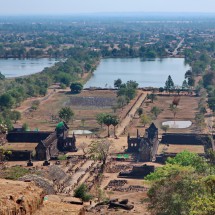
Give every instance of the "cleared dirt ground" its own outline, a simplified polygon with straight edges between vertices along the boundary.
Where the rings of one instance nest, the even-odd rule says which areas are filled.
[[[32,131],[37,127],[41,130],[53,130],[59,120],[58,115],[59,110],[63,107],[68,106],[74,111],[75,116],[73,122],[68,125],[73,129],[78,129],[83,128],[97,131],[101,127],[97,123],[95,118],[98,113],[113,113],[112,107],[116,102],[116,95],[114,91],[82,91],[82,93],[73,96],[70,92],[66,91],[58,91],[51,96],[46,100],[42,101],[37,110],[32,112],[25,111],[22,115],[22,119],[20,123],[26,122],[30,127]],[[30,106],[30,102],[24,104],[25,107]],[[19,109],[23,109],[21,106]]]
[[[99,132],[103,136],[107,136],[107,127],[105,126],[101,129],[96,120],[96,115],[100,113],[107,113],[116,114],[120,119],[124,119],[130,109],[134,104],[139,96],[143,92],[139,91],[137,92],[137,96],[127,105],[123,108],[117,109],[115,113],[112,107],[116,105],[117,99],[116,91],[112,90],[83,90],[80,94],[74,95],[70,93],[68,89],[64,91],[59,90],[50,95],[47,99],[41,101],[39,107],[36,111],[30,112],[28,110],[32,102],[36,99],[31,99],[23,103],[20,107],[16,109],[22,112],[22,118],[19,122],[20,124],[27,123],[32,131],[37,128],[40,130],[54,130],[56,126],[60,119],[58,117],[58,113],[61,108],[67,106],[71,107],[74,113],[74,120],[68,124],[71,130],[76,129],[90,130],[94,132]],[[114,128],[110,127],[110,132],[113,137],[113,129]]]
[[[172,102],[174,98],[174,96],[164,95],[166,96],[157,96],[157,98],[153,103],[149,100],[148,100],[142,104],[143,112],[147,114],[147,115],[151,115],[151,117],[153,121],[159,129],[159,134],[164,133],[161,129],[162,122],[172,120],[174,120],[174,118],[173,114],[170,110],[169,107]],[[176,115],[175,120],[188,120],[192,121],[192,126],[188,128],[184,129],[169,129],[168,132],[177,133],[191,133],[196,132],[195,120],[195,113],[196,115],[198,105],[199,97],[189,96],[180,96],[180,101],[178,107],[178,111]],[[136,114],[132,122],[128,132],[132,135],[136,135],[136,130],[139,129],[141,135],[143,135],[145,130],[145,129],[141,123],[139,118],[137,114]],[[156,120],[150,111],[153,106],[159,107],[159,108],[163,110],[158,116]],[[147,128],[148,124],[146,127]]]

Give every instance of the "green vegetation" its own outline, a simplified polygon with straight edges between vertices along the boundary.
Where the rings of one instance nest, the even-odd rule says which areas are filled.
[[[114,81],[114,87],[118,89],[119,89],[122,84],[122,80],[120,79],[118,79]]]
[[[149,202],[149,208],[153,214],[172,215],[186,214],[191,215],[210,215],[214,214],[215,210],[215,175],[213,175],[215,172],[215,167],[206,161],[204,158],[200,157],[196,154],[186,151],[177,154],[175,158],[169,158],[167,161],[165,166],[157,168],[155,172],[149,175],[144,179],[151,181],[152,185],[148,192]]]
[[[83,88],[83,85],[81,83],[75,82],[71,84],[70,87],[71,91],[73,94],[77,94],[81,92]]]
[[[67,123],[72,120],[74,116],[74,112],[72,111],[70,107],[65,107],[61,108],[61,109],[58,114],[59,115],[59,119],[60,118],[66,122]]]
[[[151,117],[146,114],[142,114],[140,120],[141,118],[141,123],[142,123],[144,127],[148,124],[150,124],[152,120],[151,121]]]
[[[40,101],[38,100],[36,100],[32,102],[31,110],[32,109],[33,110],[37,110],[40,104]]]
[[[28,131],[29,129],[29,127],[27,123],[25,123],[22,125],[22,128],[24,131]]]
[[[86,202],[90,201],[92,198],[93,197],[89,194],[88,193],[88,189],[86,185],[84,184],[82,184],[76,188],[74,192],[74,197],[79,198],[83,201]]]
[[[101,123],[100,120],[102,120],[102,124],[105,124],[108,128],[108,137],[110,136],[110,132],[109,129],[110,125],[113,125],[114,127],[114,136],[115,134],[115,127],[118,125],[119,121],[118,117],[113,115],[107,114],[102,114],[104,115],[100,115],[99,119],[98,117],[99,123]]]
[[[66,86],[69,86],[72,81],[80,80],[81,76],[85,73],[89,72],[84,69],[83,65],[87,64],[94,65],[99,59],[99,54],[96,52],[85,50],[79,48],[67,49],[67,61],[63,62],[56,63],[53,67],[46,68],[40,73],[25,77],[20,78],[0,80],[0,85],[1,88],[0,93],[0,118],[5,122],[7,122],[9,128],[12,128],[11,122],[9,121],[14,120],[7,115],[2,112],[7,111],[13,108],[19,106],[21,102],[30,97],[40,96],[44,96],[47,92],[47,88],[52,84],[57,82]],[[32,110],[38,109],[38,104],[34,103],[32,106]],[[95,69],[92,65],[90,72],[91,72]],[[81,84],[78,86],[82,86]]]
[[[101,139],[103,140],[93,141],[92,142],[89,147],[88,153],[91,158],[95,160],[99,160],[102,161],[103,165],[103,169],[105,167],[106,161],[110,151],[111,143],[110,141],[106,139]]]
[[[131,81],[133,80],[129,81],[126,83],[122,83],[119,87],[117,91],[117,96],[122,97],[124,97],[126,100],[128,102],[133,99],[136,95],[136,91],[138,86],[138,83],[135,81]]]
[[[140,106],[137,110],[137,113],[139,117],[143,114],[143,110]]]
[[[29,170],[19,166],[14,166],[16,167],[7,168],[4,173],[4,178],[7,179],[14,180],[18,180],[19,178],[24,176],[25,175],[29,174],[30,172]]]
[[[172,90],[175,88],[174,83],[170,75],[169,75],[166,82],[165,83],[165,87],[164,87],[166,91],[170,92]]]
[[[153,104],[154,100],[158,99],[157,98],[155,94],[153,93],[147,95],[147,99],[150,99]]]
[[[104,123],[104,119],[106,115],[106,113],[101,113],[97,115],[96,118],[97,122],[101,127],[101,129]]]
[[[166,133],[168,131],[169,127],[169,125],[161,125],[161,129]]]
[[[67,160],[67,156],[65,155],[60,155],[56,158],[59,160],[64,161],[62,160]]]
[[[151,113],[154,115],[155,119],[159,116],[158,115],[162,112],[162,109],[156,106],[153,106],[151,109]]]

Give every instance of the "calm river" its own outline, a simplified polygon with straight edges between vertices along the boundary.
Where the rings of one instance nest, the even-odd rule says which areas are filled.
[[[10,59],[0,59],[0,72],[8,78],[12,77],[16,77],[33,74],[39,72],[41,72],[45,67],[49,67],[53,65],[57,62],[59,62],[57,60],[53,58],[49,59],[50,58],[32,59],[17,59],[14,58]]]
[[[189,65],[184,65],[184,58],[167,58],[151,60],[142,60],[139,58],[130,58],[126,59],[118,58],[111,58],[109,59],[102,59],[99,65],[90,80],[85,84],[84,88],[93,87],[99,87],[104,88],[113,87],[114,81],[119,78],[124,82],[132,80],[136,81],[139,85],[139,87],[164,87],[167,78],[170,74],[175,84],[181,86],[184,79],[184,75],[186,71],[190,69]]]

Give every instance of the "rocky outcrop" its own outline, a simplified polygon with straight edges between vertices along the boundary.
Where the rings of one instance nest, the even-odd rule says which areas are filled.
[[[13,181],[9,180],[0,179],[0,215],[66,215],[64,214],[73,215],[84,215],[83,205],[75,205],[70,203],[62,202],[62,197],[56,195],[44,195],[44,190],[36,186],[34,182]]]
[[[0,179],[0,214],[3,215],[24,215],[24,214],[28,215],[32,214],[37,211],[40,206],[42,205],[44,196],[44,191],[40,188],[39,188],[32,182],[12,181],[8,180]]]

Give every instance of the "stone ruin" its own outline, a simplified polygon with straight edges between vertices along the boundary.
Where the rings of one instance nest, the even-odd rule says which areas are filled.
[[[127,141],[128,145],[127,152],[130,153],[135,153],[139,156],[137,156],[137,160],[143,162],[149,162],[155,160],[155,157],[159,143],[158,138],[158,128],[154,125],[156,124],[152,123],[149,128],[145,130],[145,133],[143,137],[142,138],[139,134],[139,132],[137,129],[137,135],[135,138],[131,138],[129,134],[128,133]]]
[[[36,154],[35,158],[38,160],[49,160],[52,158],[57,157],[60,152],[75,152],[77,151],[76,144],[76,138],[74,134],[70,138],[68,131],[69,131],[69,127],[63,122],[59,122],[54,132],[38,131],[22,131],[16,132],[18,131],[9,132],[7,136],[7,140],[9,144],[10,143],[14,145],[14,151],[13,149],[9,150],[13,153],[6,159],[11,160],[27,160],[31,157],[32,151],[26,150],[25,149],[19,150],[15,150],[17,142],[18,143],[23,143],[27,144],[38,143],[36,147],[35,148]]]
[[[155,168],[153,165],[146,165],[146,164],[142,166],[133,166],[133,169],[131,171],[125,172],[120,172],[118,176],[120,178],[143,178],[149,174],[153,172],[154,172]]]

